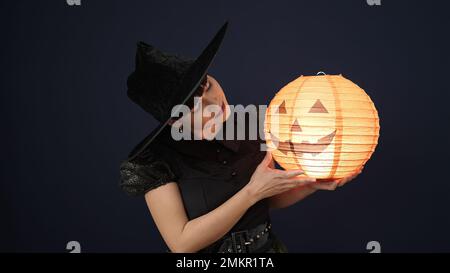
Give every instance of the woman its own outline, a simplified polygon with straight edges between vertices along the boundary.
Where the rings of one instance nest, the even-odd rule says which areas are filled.
[[[271,229],[269,209],[287,207],[301,200],[319,189],[331,190],[350,181],[353,176],[340,181],[318,182],[311,178],[299,177],[301,170],[285,171],[274,169],[271,154],[260,151],[260,140],[223,140],[206,138],[203,130],[198,131],[193,123],[180,122],[195,115],[196,111],[215,105],[222,109],[219,114],[201,118],[201,128],[213,119],[227,124],[230,115],[225,94],[218,81],[206,72],[224,36],[228,24],[225,24],[198,58],[194,61],[161,52],[154,47],[141,42],[138,46],[136,58],[136,68],[128,80],[128,96],[162,123],[131,152],[128,159],[121,164],[121,188],[131,195],[144,195],[155,224],[171,252],[286,252],[284,245],[276,238]],[[201,140],[173,140],[173,129],[187,132]],[[172,117],[171,113],[176,105],[187,105],[191,111],[180,118]],[[215,130],[215,134],[222,133],[228,128],[224,126]],[[180,126],[180,124],[190,124],[191,126]]]

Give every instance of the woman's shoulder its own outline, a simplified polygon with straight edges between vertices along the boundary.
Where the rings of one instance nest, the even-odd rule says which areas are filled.
[[[135,196],[139,196],[143,195],[149,191],[170,182],[176,182],[177,178],[173,166],[161,150],[161,147],[156,147],[155,145],[151,145],[143,151],[140,155],[131,160],[125,160],[120,163],[120,188],[129,195]]]

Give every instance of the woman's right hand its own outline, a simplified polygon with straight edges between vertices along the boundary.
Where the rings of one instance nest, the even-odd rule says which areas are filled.
[[[301,186],[305,186],[315,182],[315,178],[303,177],[297,177],[305,172],[301,170],[292,170],[290,171],[280,170],[272,168],[273,164],[272,156],[270,151],[267,151],[265,157],[255,170],[249,182],[249,183],[245,186],[254,202],[273,196],[294,188]]]

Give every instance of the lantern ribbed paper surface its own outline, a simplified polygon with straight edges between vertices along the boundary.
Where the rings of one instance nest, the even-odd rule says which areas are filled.
[[[370,158],[378,142],[379,132],[379,119],[377,111],[369,96],[358,86],[341,75],[321,75],[319,76],[302,76],[291,82],[281,89],[272,100],[266,113],[265,126],[265,134],[268,147],[273,148],[272,154],[275,160],[285,169],[302,169],[307,176],[322,179],[332,179],[345,177],[359,170]]]

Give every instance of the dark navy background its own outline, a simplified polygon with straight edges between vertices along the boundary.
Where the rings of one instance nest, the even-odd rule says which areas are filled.
[[[374,101],[381,119],[381,134],[378,147],[362,174],[352,183],[334,192],[320,192],[292,207],[272,213],[275,230],[292,252],[366,252],[367,241],[379,241],[383,252],[417,252],[450,251],[450,188],[448,159],[450,138],[449,69],[449,10],[444,1],[382,1],[382,6],[369,6],[365,0],[339,1],[312,0],[294,1],[117,1],[81,0],[81,6],[68,6],[65,1],[0,1],[1,112],[0,251],[64,252],[68,241],[80,241],[83,252],[160,252],[166,250],[142,198],[129,198],[118,187],[118,166],[133,146],[156,125],[156,121],[126,98],[126,77],[133,69],[136,40],[144,40],[168,51],[195,57],[225,20],[230,20],[229,32],[210,72],[219,80],[232,104],[266,104],[283,85],[301,75],[312,75],[320,71],[343,75],[364,88]]]

